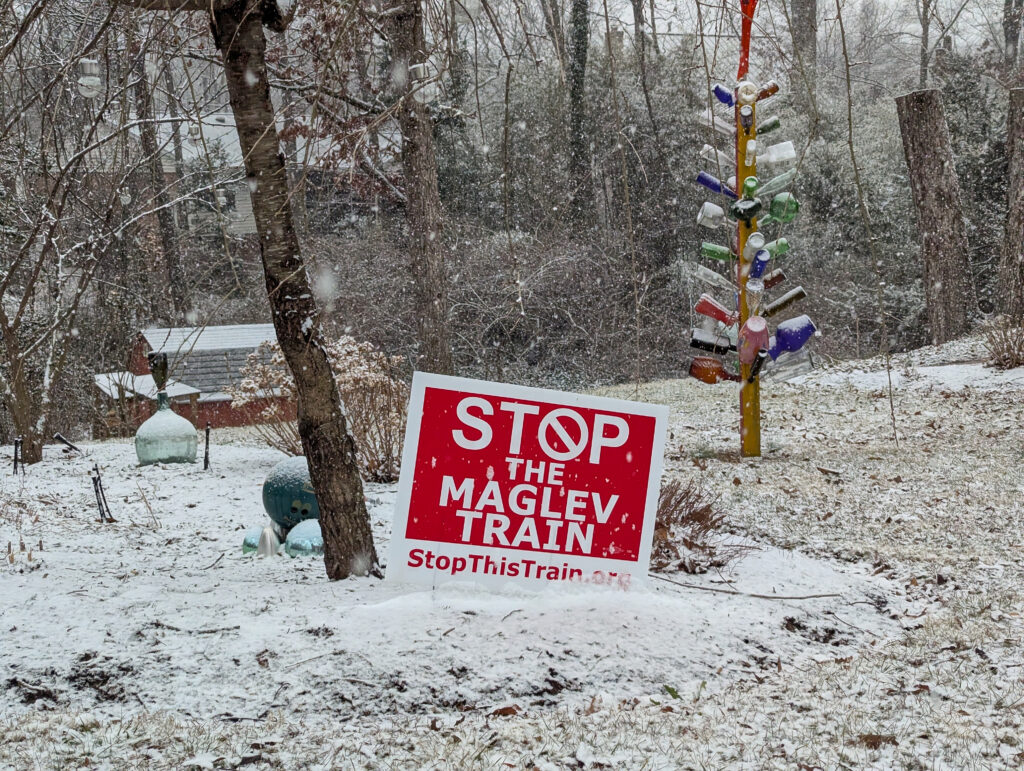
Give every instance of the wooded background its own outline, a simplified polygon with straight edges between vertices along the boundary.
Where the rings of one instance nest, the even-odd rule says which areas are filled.
[[[701,124],[714,82],[734,83],[739,14],[737,2],[510,0],[254,3],[216,1],[226,14],[250,5],[264,9],[266,74],[285,164],[297,259],[305,264],[326,335],[352,334],[425,369],[564,388],[683,375],[694,303],[705,287],[689,278],[684,263],[700,262],[699,244],[710,236],[694,222],[705,192],[692,181],[700,169],[720,173],[697,156],[705,142],[731,152],[729,141]],[[192,1],[0,0],[0,443],[20,434],[82,436],[91,415],[93,373],[124,369],[134,332],[143,326],[267,321],[271,317],[250,195],[257,190],[233,132],[236,117],[209,13],[184,13]],[[793,245],[782,266],[811,295],[803,306],[824,333],[814,347],[823,356],[862,357],[947,339],[1004,310],[1021,313],[1023,200],[1021,152],[1024,102],[1017,56],[1023,0],[920,0],[910,3],[761,0],[756,19],[750,72],[756,81],[779,80],[783,91],[758,113],[779,115],[783,128],[765,142],[793,140],[799,151],[801,217],[781,232]],[[243,60],[235,74],[239,100],[256,80]]]

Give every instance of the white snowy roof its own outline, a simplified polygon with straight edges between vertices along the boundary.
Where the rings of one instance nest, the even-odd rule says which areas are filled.
[[[107,395],[117,400],[121,389],[127,398],[134,398],[136,395],[151,399],[156,398],[157,392],[156,385],[152,375],[136,375],[130,372],[118,372],[98,374],[94,375],[94,380],[97,386]],[[169,377],[165,389],[169,398],[174,399],[200,394],[199,390]]]
[[[196,351],[215,351],[237,349],[247,349],[251,351],[264,342],[277,340],[273,324],[248,324],[199,327],[167,328],[151,328],[143,330],[142,334],[152,351],[172,354],[186,354]]]

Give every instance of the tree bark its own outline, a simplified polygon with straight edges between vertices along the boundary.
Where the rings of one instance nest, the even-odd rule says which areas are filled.
[[[814,94],[817,74],[817,0],[790,0],[790,23],[795,56],[794,67],[790,75],[791,84],[800,83],[804,87],[798,91]],[[801,97],[806,95],[801,93]]]
[[[546,30],[551,40],[562,74],[563,78],[567,77],[568,57],[566,49],[565,32],[563,24],[563,14],[562,7],[557,0],[540,0],[540,3]]]
[[[924,285],[933,344],[946,342],[968,332],[977,305],[969,259],[967,234],[962,211],[961,195],[940,93],[936,88],[908,93],[896,99],[900,128],[921,237]]]
[[[15,436],[24,438],[21,459],[27,466],[41,461],[44,442],[44,433],[48,416],[40,409],[29,385],[23,359],[19,359],[19,363],[11,367],[11,375],[7,402]],[[13,339],[8,341],[7,350],[13,355],[20,354],[20,348]]]
[[[1005,57],[1008,64],[1015,64],[1017,59],[1022,19],[1024,12],[1024,0],[1004,0],[1004,6],[1002,24],[1004,37]]]
[[[167,100],[168,115],[170,119],[172,132],[172,144],[175,161],[176,183],[184,178],[184,157],[181,134],[181,122],[177,104],[177,91],[172,69],[172,61],[170,57],[166,57],[163,63],[163,68],[166,90],[168,95]],[[179,229],[188,227],[183,208],[180,204],[175,207],[177,214],[176,218]]]
[[[1008,202],[1000,269],[1000,283],[1004,292],[1004,311],[1017,321],[1024,321],[1024,88],[1011,89],[1008,109],[1006,150],[1008,163]]]
[[[402,162],[406,185],[406,219],[411,245],[420,353],[417,369],[443,374],[453,374],[448,314],[448,298],[442,234],[442,216],[438,187],[437,164],[431,116],[426,106],[417,96],[418,84],[409,71],[413,65],[426,62],[427,56],[421,3],[417,0],[402,0],[387,17],[386,28],[392,47],[392,65],[395,80],[401,84],[404,80],[403,94],[397,117],[402,136]]]
[[[652,47],[655,57],[660,57],[660,50],[657,33],[657,23],[655,13],[655,0],[650,0],[650,16]]]
[[[138,60],[135,66],[135,92],[136,110],[140,125],[140,143],[151,188],[151,200],[156,212],[162,254],[167,272],[168,288],[172,304],[174,321],[183,321],[190,308],[187,278],[184,273],[180,251],[178,245],[173,211],[170,205],[160,149],[156,134],[152,94],[145,66],[145,54],[144,49],[137,52]]]
[[[921,27],[921,36],[919,46],[919,89],[925,89],[927,84],[930,55],[929,49],[930,41],[930,24],[935,0],[919,0],[918,10]]]
[[[298,427],[321,513],[327,575],[334,580],[377,571],[377,558],[357,466],[354,441],[348,432],[330,362],[324,350],[318,312],[293,223],[285,165],[280,149],[266,71],[266,43],[263,25],[268,9],[276,15],[276,4],[267,0],[243,0],[213,13],[213,33],[223,61],[228,89],[252,197],[253,213],[260,242],[267,291],[278,340],[294,379],[298,395]]]
[[[279,103],[283,105],[282,109],[286,137],[285,144],[286,162],[293,214],[298,232],[302,237],[308,236],[308,213],[306,203],[306,168],[298,152],[298,145],[296,136],[297,116],[301,117],[298,100],[281,90],[278,94]],[[289,49],[288,31],[284,30],[279,37],[285,50]]]
[[[590,37],[589,14],[589,0],[571,0],[569,61],[568,74],[569,109],[569,160],[570,216],[577,223],[585,223],[591,220],[593,213],[593,195],[590,171],[589,137],[586,128],[585,79]]]

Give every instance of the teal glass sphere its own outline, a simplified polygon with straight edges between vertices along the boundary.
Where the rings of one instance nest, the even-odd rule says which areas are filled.
[[[285,535],[296,525],[304,520],[319,519],[320,512],[311,481],[305,456],[294,456],[286,459],[277,464],[269,473],[264,483],[262,493],[264,507],[281,534]]]
[[[285,553],[292,557],[321,555],[325,552],[320,524],[319,520],[309,519],[301,522],[291,529],[287,536],[285,544]]]

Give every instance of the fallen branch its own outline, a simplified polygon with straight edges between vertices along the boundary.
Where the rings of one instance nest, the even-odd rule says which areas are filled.
[[[825,615],[830,615],[838,621],[859,632],[868,634],[880,640],[880,636],[869,630],[863,629],[852,624],[839,617],[834,611],[829,610],[824,612]]]
[[[805,600],[825,598],[838,598],[843,595],[836,593],[830,593],[794,596],[770,595],[751,593],[735,590],[730,590],[696,585],[677,581],[652,573],[651,576],[655,578],[681,587],[716,593],[768,600]]]
[[[194,634],[204,635],[230,631],[235,631],[240,629],[239,625],[234,626],[210,629],[190,630],[177,627],[158,620],[151,621],[152,626],[172,631]]]
[[[303,664],[329,656],[344,654],[344,650],[339,649],[320,654],[294,663],[286,667],[285,666],[285,671],[290,671]]]
[[[212,568],[218,564],[224,556],[226,552],[222,552],[212,564],[203,569],[208,570]]]

